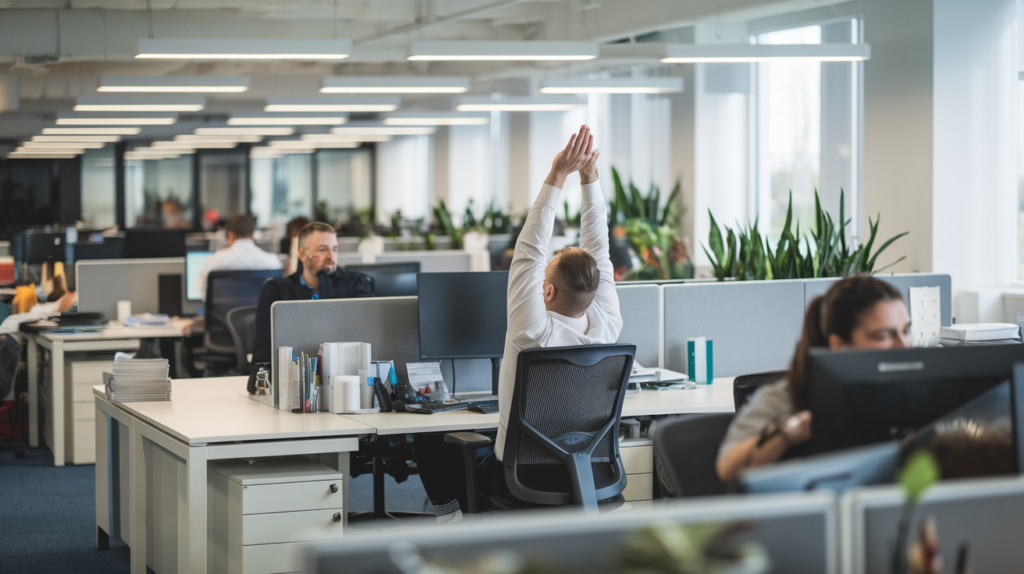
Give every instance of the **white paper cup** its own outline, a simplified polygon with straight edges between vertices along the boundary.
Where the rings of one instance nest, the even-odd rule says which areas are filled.
[[[132,300],[117,300],[117,321],[123,325],[126,325],[128,319],[132,314]]]

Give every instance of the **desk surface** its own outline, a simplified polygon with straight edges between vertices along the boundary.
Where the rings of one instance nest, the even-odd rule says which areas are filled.
[[[186,328],[191,325],[192,321],[187,319],[173,319],[170,327],[126,327],[119,323],[112,321],[109,327],[100,331],[85,332],[71,334],[41,333],[37,335],[49,341],[76,341],[163,338],[169,338],[182,337]]]
[[[172,381],[172,401],[117,403],[118,407],[174,437],[190,445],[246,441],[305,438],[321,438],[373,434],[376,429],[353,419],[328,413],[312,414],[294,414],[267,407],[238,394],[245,388],[247,377],[221,377],[200,379],[182,379]],[[94,394],[106,400],[103,385],[93,387]]]

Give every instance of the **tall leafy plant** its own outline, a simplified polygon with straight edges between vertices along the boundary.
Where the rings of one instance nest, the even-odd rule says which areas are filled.
[[[631,181],[627,189],[623,184],[618,172],[613,166],[611,170],[615,189],[613,198],[610,205],[610,216],[613,224],[636,218],[647,221],[654,227],[668,226],[677,227],[683,211],[677,206],[677,199],[681,191],[681,182],[677,181],[663,208],[661,206],[661,191],[659,187],[652,184],[645,198],[638,189]]]

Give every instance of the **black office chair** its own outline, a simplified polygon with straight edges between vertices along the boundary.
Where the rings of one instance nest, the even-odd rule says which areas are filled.
[[[575,504],[590,512],[596,512],[599,501],[619,502],[627,481],[619,450],[617,431],[626,390],[635,352],[635,345],[596,345],[529,350],[521,352],[517,361],[516,384],[510,412],[503,461],[505,481],[511,494],[517,499],[530,505],[550,506]],[[463,447],[466,460],[469,513],[479,512],[477,482],[473,455],[475,450],[490,443],[490,439],[475,433],[449,433],[444,440]]]
[[[735,410],[738,412],[742,406],[746,405],[761,386],[772,383],[782,379],[787,375],[788,371],[772,371],[739,376],[734,379],[733,390]]]
[[[194,363],[204,363],[209,370],[224,370],[233,368],[238,364],[235,343],[228,326],[227,314],[233,309],[257,305],[263,284],[269,279],[281,276],[281,269],[272,270],[216,271],[210,273],[207,279],[206,300],[204,307],[204,322],[203,345],[205,352],[189,352],[189,362],[190,374],[194,377],[202,375]]]
[[[0,336],[0,398],[7,396],[16,383],[21,351],[22,348],[18,341],[9,335],[4,334]],[[20,412],[18,401],[14,400],[10,414],[10,419],[12,434],[12,440],[0,442],[0,451],[14,451],[16,458],[24,458],[26,446],[24,442],[18,439],[21,429],[21,420],[16,414]],[[19,434],[13,434],[16,427]]]
[[[227,315],[228,325],[235,346],[237,361],[238,372],[244,374],[249,372],[249,364],[248,355],[251,354],[255,332],[255,321],[257,305],[232,309]]]
[[[695,497],[721,495],[727,493],[727,485],[718,478],[716,470],[718,450],[733,419],[733,413],[692,415],[659,422],[654,437],[654,451],[667,472],[676,497]]]

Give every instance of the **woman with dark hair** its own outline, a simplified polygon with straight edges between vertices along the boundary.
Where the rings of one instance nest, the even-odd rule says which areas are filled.
[[[808,408],[807,362],[810,348],[824,348],[835,350],[858,349],[894,349],[910,347],[910,318],[905,304],[899,292],[888,283],[866,276],[844,278],[832,286],[827,293],[812,300],[806,312],[802,336],[794,355],[788,375],[784,380],[762,387],[747,405],[737,413],[720,448],[716,468],[719,477],[726,482],[734,481],[744,468],[772,463],[783,457],[790,449],[807,441],[811,435],[811,414]]]

